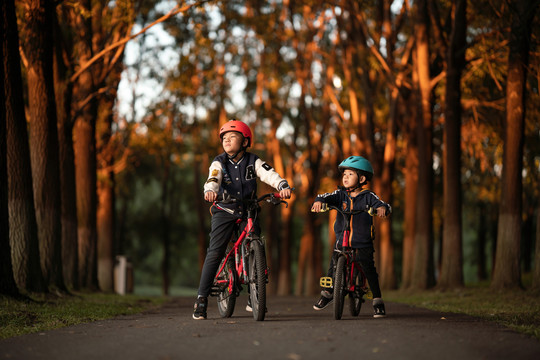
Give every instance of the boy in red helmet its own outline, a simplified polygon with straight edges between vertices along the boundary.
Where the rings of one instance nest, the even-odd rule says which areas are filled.
[[[252,134],[250,128],[243,122],[236,120],[231,120],[221,128],[219,134],[224,151],[214,159],[209,169],[210,173],[204,188],[204,197],[206,201],[213,202],[211,209],[212,214],[210,240],[201,275],[197,298],[194,307],[193,319],[207,319],[207,298],[210,292],[216,272],[223,257],[237,220],[245,215],[238,203],[231,203],[215,202],[219,195],[228,194],[242,198],[251,198],[256,196],[257,186],[257,178],[278,190],[282,198],[287,199],[291,197],[291,190],[286,180],[282,178],[272,167],[255,155],[246,151],[252,144]],[[260,233],[260,227],[257,220],[254,225],[254,232]],[[245,310],[251,311],[248,297],[248,305]]]
[[[351,156],[341,162],[338,168],[342,174],[342,182],[343,186],[334,192],[317,195],[311,210],[315,212],[321,211],[323,203],[340,207],[347,211],[364,209],[368,207],[374,209],[374,214],[383,218],[391,213],[391,207],[370,190],[364,188],[372,178],[374,171],[369,161],[361,156]],[[357,250],[358,258],[368,281],[373,297],[374,317],[378,318],[386,316],[384,303],[382,299],[377,273],[374,263],[374,247],[373,242],[374,238],[373,219],[369,214],[364,212],[357,215],[353,215],[351,219],[351,246]],[[312,306],[316,310],[321,310],[327,307],[333,299],[333,293],[323,288],[321,292],[321,298]],[[338,216],[334,225],[334,231],[336,235],[336,249],[341,246],[345,225],[342,216]],[[337,252],[333,253],[327,276],[332,277]]]

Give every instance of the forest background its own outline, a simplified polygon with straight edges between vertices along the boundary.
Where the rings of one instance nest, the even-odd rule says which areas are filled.
[[[495,289],[523,287],[523,274],[531,274],[531,288],[540,288],[539,215],[540,130],[539,65],[539,1],[433,1],[347,0],[325,1],[99,1],[6,0],[2,4],[2,110],[0,114],[0,271],[1,294],[75,290],[112,291],[115,256],[128,255],[135,271],[135,289],[159,285],[163,294],[170,294],[172,287],[196,288],[209,234],[209,205],[203,202],[202,188],[212,158],[221,152],[217,129],[231,117],[247,122],[255,133],[253,151],[274,166],[296,189],[287,209],[264,206],[261,216],[271,274],[269,292],[280,294],[316,294],[318,277],[325,272],[331,246],[333,217],[309,213],[315,194],[334,190],[339,183],[338,163],[351,154],[369,158],[376,172],[371,188],[394,208],[390,220],[377,220],[376,261],[383,289],[457,288],[467,283],[486,281]],[[117,100],[120,83],[131,90],[128,103]],[[133,55],[125,56],[126,43],[135,44]]]

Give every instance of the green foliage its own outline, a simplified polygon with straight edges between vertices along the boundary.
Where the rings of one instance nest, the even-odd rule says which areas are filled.
[[[0,296],[0,339],[59,328],[76,324],[111,318],[117,316],[135,314],[152,308],[165,302],[165,298],[136,296],[132,295],[123,296],[108,294],[88,294],[78,293],[76,294],[59,297],[47,295],[32,296],[26,300],[21,300]]]

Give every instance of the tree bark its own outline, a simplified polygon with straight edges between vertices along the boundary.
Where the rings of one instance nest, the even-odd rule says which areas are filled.
[[[10,296],[19,296],[19,291],[15,282],[14,277],[11,256],[11,247],[9,241],[9,219],[8,204],[7,143],[6,118],[5,88],[10,86],[5,76],[4,69],[4,61],[0,69],[0,78],[4,85],[0,92],[0,294]],[[2,19],[2,26],[0,29],[0,37],[2,44],[0,47],[0,58],[4,59],[4,46],[7,42],[5,36],[9,32],[5,25],[10,24],[5,17],[7,13],[6,8],[7,2],[3,2],[0,6],[0,19]]]
[[[415,27],[416,41],[416,53],[415,64],[418,80],[419,118],[417,129],[418,152],[419,162],[416,220],[415,227],[415,258],[412,282],[413,287],[419,289],[425,289],[434,285],[433,255],[433,197],[432,142],[432,122],[430,73],[428,27],[426,0],[418,0],[416,4],[416,23]]]
[[[98,290],[97,271],[97,195],[96,132],[97,104],[94,96],[95,88],[92,72],[88,69],[78,77],[74,89],[75,113],[74,142],[76,173],[77,206],[78,226],[78,241],[79,281],[82,288],[93,290]],[[91,16],[85,17],[81,15],[76,22],[77,26],[77,38],[76,45],[80,60],[78,64],[84,64],[92,58],[92,21]],[[79,3],[86,14],[91,14],[91,1],[86,0]]]
[[[26,33],[25,51],[28,62],[27,74],[28,82],[28,93],[30,124],[30,147],[34,196],[40,251],[41,266],[44,279],[48,286],[60,290],[65,290],[62,271],[61,252],[61,208],[60,197],[58,140],[53,75],[53,50],[52,46],[53,22],[53,3],[45,0],[27,0],[27,11],[25,15]]]
[[[498,226],[496,255],[491,288],[496,289],[514,288],[521,286],[520,255],[520,244],[522,232],[522,182],[523,152],[526,93],[526,79],[529,60],[529,54],[532,22],[539,1],[517,0],[511,3],[512,21],[509,39],[508,72],[506,91],[506,120],[504,126],[505,132],[500,204]]]
[[[69,80],[69,76],[72,71],[73,63],[72,55],[73,51],[73,45],[70,37],[64,37],[64,28],[70,27],[71,14],[69,11],[63,11],[65,7],[60,7],[63,16],[56,17],[54,37],[55,50],[54,57],[54,78],[56,102],[59,151],[59,165],[61,190],[62,259],[64,282],[67,289],[79,290],[78,270],[77,210],[76,203],[74,150],[73,145],[73,120],[71,116],[73,88],[73,83]]]
[[[461,158],[461,75],[465,65],[466,37],[467,22],[466,15],[466,0],[455,0],[453,12],[453,23],[447,57],[446,99],[443,159],[444,215],[441,271],[438,281],[438,286],[442,288],[453,288],[463,286],[462,221]]]
[[[97,214],[97,234],[98,242],[97,253],[98,281],[100,290],[107,292],[113,292],[114,288],[113,276],[114,264],[114,208],[115,200],[114,187],[115,179],[113,171],[106,169],[100,172],[101,175],[98,184],[98,194],[99,204]]]
[[[409,117],[409,125],[406,130],[406,140],[405,177],[404,222],[404,234],[402,250],[402,276],[401,289],[408,289],[412,284],[413,271],[414,267],[415,238],[416,210],[416,206],[418,179],[418,151],[416,141],[416,110]]]
[[[7,0],[2,3],[4,7],[3,28],[4,32],[3,41],[4,90],[6,111],[8,192],[9,224],[10,234],[9,234],[14,275],[16,283],[21,290],[32,292],[46,292],[40,265],[39,248],[32,187],[32,179],[27,128],[24,105],[21,73],[18,35],[14,1]]]

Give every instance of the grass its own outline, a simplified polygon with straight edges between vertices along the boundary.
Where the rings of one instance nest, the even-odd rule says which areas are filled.
[[[167,300],[162,297],[148,297],[132,295],[121,296],[119,295],[98,293],[84,294],[79,293],[74,295],[60,296],[49,296],[38,295],[32,296],[27,300],[16,300],[11,298],[0,296],[0,339],[49,330],[76,324],[111,318],[120,315],[135,314],[159,305]]]
[[[384,298],[389,301],[404,303],[415,306],[443,312],[447,312],[467,314],[506,326],[518,332],[532,336],[540,340],[540,294],[530,291],[518,290],[503,292],[494,291],[486,287],[479,286],[469,287],[463,289],[447,291],[431,290],[410,292],[400,291],[384,291]]]

